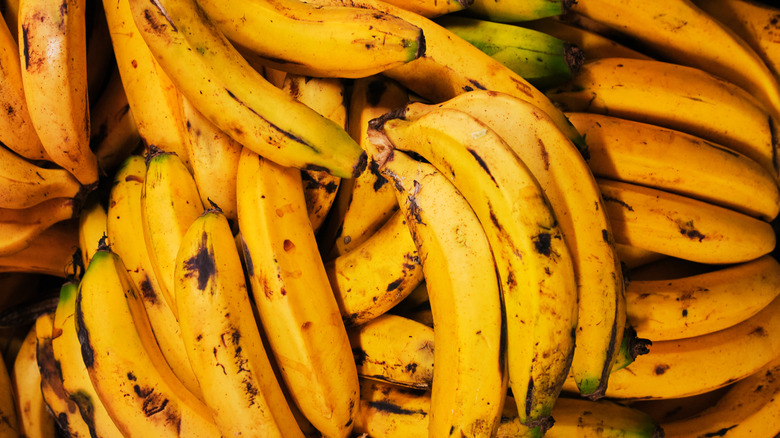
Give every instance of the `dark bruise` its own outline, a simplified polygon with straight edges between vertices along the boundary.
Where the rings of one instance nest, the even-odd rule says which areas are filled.
[[[338,184],[333,181],[329,181],[325,186],[325,191],[329,194],[333,194],[338,188]]]
[[[549,233],[545,232],[541,232],[532,238],[534,244],[535,250],[539,253],[548,257],[552,254],[552,246],[551,248],[552,237]]]
[[[720,437],[725,436],[728,432],[730,430],[738,426],[737,424],[730,426],[719,430],[714,432],[705,433],[702,437]]]
[[[488,175],[496,186],[498,186],[497,182],[493,176],[487,164],[476,151],[470,148],[469,147],[468,151]]]
[[[47,336],[38,338],[36,350],[37,363],[42,380],[58,398],[66,402],[68,411],[73,412],[77,411],[77,406],[70,399],[68,394],[63,385],[62,373],[59,361],[55,360],[52,344],[52,338]],[[64,430],[68,430],[67,423],[67,415],[65,415],[65,421],[62,425]]]
[[[98,437],[95,425],[94,410],[94,406],[88,395],[80,391],[70,394],[70,398],[77,406],[81,416],[89,429],[90,437],[94,438]]]
[[[358,367],[363,366],[368,357],[367,353],[362,348],[356,347],[352,348],[352,352],[353,356],[355,362]]]
[[[143,399],[142,406],[142,411],[146,417],[150,417],[164,411],[169,401],[169,400],[162,395],[155,392],[153,388],[145,388],[135,384],[133,388],[135,393],[138,397]]]
[[[602,237],[605,242],[610,243],[611,243],[610,235],[608,230],[604,229],[602,229]]]
[[[67,0],[63,0],[59,7],[59,12],[61,17],[66,17],[68,13],[68,5]],[[64,21],[66,20],[61,20],[62,23],[66,22]]]
[[[533,377],[529,377],[528,386],[526,394],[525,407],[525,413],[527,417],[530,417],[534,399],[533,397],[534,383]]]
[[[697,240],[700,242],[704,240],[706,236],[694,228],[692,227],[692,223],[687,223],[680,226],[680,234],[685,236],[693,240]]]
[[[66,436],[70,437],[73,435],[70,431],[68,415],[63,411],[56,416],[55,420],[61,432]]]
[[[422,219],[421,214],[422,209],[416,199],[416,196],[422,188],[421,184],[416,180],[414,180],[413,183],[414,188],[412,194],[408,196],[407,200],[408,206],[408,215],[414,218],[415,222],[419,224],[425,225],[425,223]],[[399,180],[396,182],[401,183],[401,181]]]
[[[748,334],[750,335],[762,337],[767,337],[768,333],[763,327],[759,326],[752,331]]]
[[[376,178],[374,182],[372,187],[375,192],[380,190],[384,186],[388,183],[388,179],[383,175],[381,173],[379,169],[378,163],[373,160],[368,164],[368,169],[371,173]]]
[[[487,87],[486,87],[474,79],[468,79],[468,82],[475,88],[481,90],[487,90]]]
[[[202,291],[205,290],[209,280],[216,272],[213,249],[210,249],[208,243],[208,234],[203,232],[201,241],[199,245],[197,254],[185,261],[186,278],[190,278],[193,274],[197,274],[198,284],[198,289]]]
[[[152,285],[149,276],[145,275],[143,280],[139,285],[143,299],[151,304],[155,304],[157,301],[157,294]]]
[[[669,365],[665,364],[658,364],[654,369],[654,374],[657,375],[661,375],[665,373],[670,367]]]
[[[386,291],[389,292],[398,288],[403,282],[404,278],[403,277],[398,279],[397,279],[388,284]]]
[[[352,177],[356,178],[366,170],[368,159],[367,153],[364,150],[359,156],[357,162],[353,168]]]
[[[367,86],[366,93],[365,97],[368,105],[372,107],[376,107],[381,101],[382,96],[383,96],[387,89],[387,85],[385,79],[379,78],[369,82]]]
[[[427,416],[427,412],[423,410],[411,410],[403,408],[391,402],[383,400],[378,401],[371,401],[368,403],[370,407],[376,410],[393,414],[404,415],[422,415],[423,417]]]
[[[82,295],[79,293],[76,299],[76,304],[75,313],[77,333],[81,349],[82,358],[87,369],[94,367],[94,351],[91,345],[89,333],[84,323],[82,307],[81,306]]]
[[[177,28],[170,17],[165,9],[160,5],[158,1],[154,0],[150,0],[150,2],[154,8],[156,8],[159,12],[166,20],[172,31],[178,32]],[[150,10],[145,10],[144,13],[145,18],[149,23],[155,31],[159,32],[162,30],[164,30],[165,24],[159,23],[155,20]]]
[[[229,89],[225,88],[225,90],[230,97],[238,103],[260,118],[273,129],[280,133],[284,136],[291,140],[307,147],[318,153],[321,152],[312,145],[307,142],[302,138],[282,129],[268,120],[240,99]],[[325,170],[324,168],[311,164],[306,165],[306,170]]]
[[[29,43],[29,26],[26,24],[22,24],[22,41],[23,45],[22,50],[26,71],[30,69]]]
[[[629,211],[633,212],[634,211],[633,207],[632,207],[622,200],[617,198],[602,194],[602,199],[606,202],[612,202],[620,205]]]

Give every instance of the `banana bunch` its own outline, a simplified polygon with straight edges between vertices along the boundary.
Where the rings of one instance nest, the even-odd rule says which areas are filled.
[[[228,7],[212,0],[66,0],[0,0],[0,40],[0,153],[0,433],[4,437],[223,437],[634,437],[776,436],[780,431],[777,409],[780,350],[780,267],[775,241],[780,222],[780,97],[776,7],[747,0],[639,2],[632,0],[527,1],[455,0],[236,0]]]

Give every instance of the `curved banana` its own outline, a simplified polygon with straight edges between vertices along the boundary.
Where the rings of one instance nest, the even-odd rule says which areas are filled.
[[[212,209],[204,212],[189,228],[183,238],[176,262],[176,290],[178,312],[182,335],[189,359],[203,392],[203,399],[212,412],[214,420],[223,436],[247,435],[269,437],[288,437],[303,436],[289,407],[266,353],[250,303],[242,266],[227,218],[219,209]]]
[[[71,172],[82,185],[94,185],[98,180],[97,158],[90,148],[90,126],[87,72],[85,7],[86,0],[53,1],[49,0],[19,0],[19,54],[21,61],[21,74],[25,97],[32,122],[43,146],[52,161]]]
[[[674,398],[699,394],[713,390],[748,376],[764,366],[780,354],[780,298],[776,298],[752,317],[726,329],[703,335],[684,339],[653,342],[648,353],[625,368],[612,373],[606,396],[623,399],[637,399]]]
[[[689,418],[661,423],[668,437],[746,436],[776,436],[780,431],[780,374],[780,355],[754,373],[731,386],[713,406]]]
[[[20,432],[19,427],[19,421],[14,400],[14,390],[5,360],[0,360],[0,436],[6,436],[10,438],[14,438],[18,437]]]
[[[60,290],[59,300],[54,315],[53,332],[58,333],[51,341],[54,358],[58,362],[62,377],[62,386],[70,398],[77,405],[82,418],[89,428],[90,436],[113,438],[120,438],[122,435],[97,394],[91,381],[88,372],[81,355],[81,349],[75,323],[75,305],[78,294],[78,284],[73,280],[64,282]]]
[[[220,1],[198,0],[198,4],[206,13],[217,28],[236,45],[259,57],[259,62],[277,69],[300,75],[341,78],[355,78],[373,75],[418,58],[425,52],[425,40],[421,29],[398,17],[385,13],[377,14],[371,11],[355,7],[317,7],[298,0],[268,1],[235,0],[228,9]]]
[[[507,340],[506,349],[509,380],[513,393],[521,400],[520,417],[521,423],[544,430],[551,424],[550,412],[571,365],[577,322],[577,291],[571,254],[564,241],[561,229],[537,180],[505,141],[488,126],[465,112],[446,108],[438,108],[412,121],[389,117],[378,120],[368,131],[376,150],[372,154],[380,169],[393,160],[394,149],[417,153],[429,161],[455,185],[471,206],[485,229],[495,261],[504,302]]]
[[[775,235],[771,224],[739,212],[684,196],[652,188],[611,180],[597,178],[616,240],[620,243],[687,260],[703,263],[723,264],[745,262],[770,253],[775,246]]]
[[[103,244],[94,256],[81,281],[75,311],[77,332],[81,345],[82,357],[96,391],[117,426],[124,435],[167,437],[172,436],[219,437],[220,433],[213,421],[210,410],[178,380],[160,351],[139,296],[141,292],[135,289],[119,256]]]
[[[435,108],[449,108],[466,112],[499,135],[523,162],[539,184],[554,214],[572,258],[578,293],[578,313],[577,342],[572,365],[572,369],[582,394],[595,398],[600,398],[607,384],[607,378],[616,349],[620,345],[625,321],[624,283],[621,266],[615,250],[610,221],[606,213],[599,189],[585,159],[545,113],[524,101],[505,94],[485,91],[475,91],[461,95],[435,106],[417,103],[407,106],[403,117],[412,120]]]
[[[18,431],[20,436],[32,438],[49,438],[55,436],[55,422],[45,403],[41,389],[41,375],[37,363],[37,339],[35,323],[33,324],[23,341],[14,360],[11,375],[18,419]],[[49,317],[44,314],[39,317],[44,318]]]
[[[92,256],[97,250],[98,244],[102,237],[107,235],[107,210],[97,198],[92,198],[88,202],[82,209],[78,216],[79,226],[79,247],[81,251],[83,266],[88,266]]]
[[[474,2],[474,0],[446,0],[442,1],[438,0],[388,0],[387,3],[391,4],[401,9],[412,12],[427,18],[434,18],[462,11],[468,9]]]
[[[176,308],[174,267],[177,254],[182,237],[188,228],[203,211],[204,207],[194,178],[183,161],[178,155],[151,148],[146,157],[146,172],[143,178],[143,187],[141,199],[141,213],[144,236],[154,272],[162,291],[162,295],[172,310]]]
[[[22,272],[49,275],[53,277],[65,278],[74,274],[73,260],[79,244],[78,235],[78,227],[74,220],[55,224],[38,234],[25,249],[0,257],[0,273],[9,272]]]
[[[347,437],[350,433],[359,395],[357,374],[346,331],[317,246],[306,208],[300,171],[294,168],[284,168],[258,155],[245,147],[240,158],[237,181],[238,193],[238,214],[247,271],[262,324],[286,385],[293,399],[307,419],[326,437]]]
[[[157,60],[179,90],[205,117],[244,146],[282,165],[314,170],[326,170],[338,177],[352,177],[359,174],[365,164],[365,154],[342,128],[271,84],[253,68],[207,18],[194,0],[167,0],[150,3],[138,0],[129,0],[137,28]]]
[[[54,356],[52,345],[54,313],[47,313],[36,319],[35,326],[37,340],[36,357],[41,377],[40,389],[45,403],[58,426],[62,430],[70,437],[77,438],[85,438],[90,437],[90,430],[83,418],[77,404],[69,398],[63,386],[63,380],[59,365]]]
[[[364,170],[357,177],[342,180],[332,208],[332,213],[323,230],[324,249],[329,247],[328,260],[343,255],[358,246],[378,230],[397,209],[397,203],[393,189],[379,172],[375,162],[370,161]],[[409,98],[407,90],[396,82],[381,75],[360,78],[353,81],[348,110],[347,128],[350,135],[364,150],[367,140],[368,121],[395,109],[404,106]]]
[[[397,212],[377,231],[367,240],[353,250],[326,263],[325,268],[344,322],[346,326],[361,325],[388,311],[406,297],[423,281],[424,275],[418,252],[407,225],[407,220],[401,212]]]
[[[780,119],[780,85],[758,54],[742,39],[730,29],[695,5],[693,1],[683,0],[671,2],[646,2],[639,0],[579,0],[572,5],[571,10],[619,31],[672,62],[699,68],[739,86],[760,100],[776,119]]]
[[[0,208],[0,235],[5,236],[0,245],[0,256],[9,255],[27,248],[36,237],[46,229],[55,224],[76,217],[78,207],[72,198],[53,198],[28,208],[22,209],[10,209]]]
[[[751,317],[771,302],[780,292],[780,265],[770,254],[751,261],[735,265],[729,265],[713,271],[674,279],[642,280],[631,280],[626,291],[628,321],[637,331],[638,335],[656,341],[686,338],[707,334],[733,326]]]
[[[584,112],[599,113],[656,125],[692,134],[743,154],[765,166],[773,175],[777,175],[773,160],[774,149],[769,115],[748,92],[703,70],[666,62],[625,58],[606,58],[584,64],[575,77],[566,84],[546,90],[547,95],[567,112]]]
[[[138,230],[144,230],[142,194],[144,189],[147,168],[143,158],[135,155],[130,157],[118,168],[109,197],[109,204],[107,224],[107,235],[113,251],[121,258],[129,276],[137,290],[141,291],[141,299],[160,350],[173,371],[188,390],[197,396],[201,396],[201,389],[188,358],[177,316],[177,310],[174,290],[165,289],[162,285],[154,266],[147,241],[138,235]],[[172,235],[167,238],[175,239]]]
[[[655,125],[595,113],[566,113],[570,120],[587,139],[589,155],[588,164],[596,176],[657,188],[695,198],[742,212],[769,221],[775,218],[780,210],[780,190],[776,179],[767,169],[748,157],[689,134]]]
[[[235,179],[242,146],[206,119],[191,103],[188,99],[181,97],[182,115],[186,128],[186,140],[185,144],[193,177],[196,183],[203,205],[210,205],[209,200],[218,206],[233,223],[237,220],[236,191]]]
[[[570,0],[540,0],[526,1],[474,0],[467,10],[472,15],[495,22],[524,22],[549,17],[559,16],[567,12],[574,2]]]
[[[584,140],[558,107],[541,91],[534,87],[521,77],[471,44],[434,22],[416,14],[399,9],[380,0],[310,0],[312,4],[324,6],[333,5],[356,6],[390,13],[420,27],[424,32],[426,43],[425,55],[404,65],[387,70],[383,74],[397,81],[411,91],[432,102],[440,102],[465,92],[482,89],[502,92],[512,95],[535,105],[551,117],[562,131],[581,149],[585,148]]]
[[[502,23],[463,16],[448,15],[436,19],[435,22],[460,37],[474,45],[525,79],[534,86],[542,89],[563,83],[572,78],[584,60],[583,53],[579,47],[548,34],[514,24]]]
[[[20,209],[29,208],[41,203],[48,199],[57,198],[74,198],[82,193],[82,185],[69,172],[63,169],[42,167],[19,156],[4,147],[0,146],[0,208],[9,209]]]

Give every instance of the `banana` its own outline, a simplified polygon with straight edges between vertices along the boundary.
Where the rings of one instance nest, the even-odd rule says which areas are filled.
[[[584,62],[589,62],[596,59],[615,57],[646,59],[652,59],[647,55],[622,44],[608,37],[554,17],[519,23],[520,26],[542,32],[575,45],[584,52]]]
[[[495,22],[522,22],[549,17],[560,16],[568,11],[572,3],[577,3],[570,0],[544,0],[522,1],[511,1],[507,2],[496,0],[473,0],[473,2],[467,10],[469,14]]]
[[[698,336],[728,328],[749,318],[769,304],[780,292],[780,265],[770,254],[751,261],[735,265],[729,265],[713,271],[675,279],[641,280],[632,280],[627,289],[627,319],[640,336],[660,341]]]
[[[10,209],[0,208],[0,235],[6,236],[0,244],[0,255],[6,256],[27,248],[36,237],[43,231],[56,223],[74,218],[78,213],[76,204],[73,198],[53,198],[28,208],[22,209]]]
[[[330,248],[327,259],[342,255],[357,247],[379,229],[398,208],[394,192],[387,179],[380,174],[374,162],[369,162],[365,169],[355,178],[342,180],[329,218],[321,235],[324,249]],[[364,78],[360,78],[353,81],[348,111],[347,129],[352,138],[364,149],[367,141],[368,122],[372,119],[406,104],[409,98],[407,90],[396,82],[380,75]]]
[[[308,420],[326,437],[347,437],[351,431],[359,395],[357,374],[346,331],[317,246],[306,208],[300,171],[295,168],[284,168],[244,147],[240,158],[237,181],[238,193],[238,214],[247,273],[262,325],[287,387],[294,401]]]
[[[546,33],[512,24],[477,19],[463,16],[448,15],[437,19],[436,23],[472,44],[522,77],[534,86],[542,89],[561,84],[571,79],[584,60],[583,51],[578,47]]]
[[[755,372],[780,354],[780,338],[777,334],[780,327],[780,298],[776,298],[758,313],[734,326],[715,332],[684,339],[653,342],[648,354],[626,367],[611,374],[606,396],[623,399],[648,399],[684,397],[704,393],[737,381]]]
[[[282,89],[299,101],[340,126],[341,128],[346,129],[347,117],[345,81],[339,78],[320,78],[287,73]],[[311,223],[315,233],[319,230],[330,210],[336,196],[341,179],[322,170],[305,170],[301,173],[304,180],[304,192]]]
[[[73,264],[74,254],[78,249],[78,227],[76,221],[66,221],[55,224],[43,231],[34,238],[26,248],[10,255],[0,256],[0,272],[21,272],[46,275],[63,278],[75,273]],[[78,254],[78,260],[82,257]]]
[[[271,84],[243,58],[222,33],[210,22],[194,0],[167,0],[152,3],[130,0],[131,7],[136,25],[157,60],[179,90],[206,118],[245,147],[281,165],[313,170],[326,170],[338,177],[352,177],[358,175],[365,164],[365,154],[342,128]]]
[[[581,0],[572,5],[571,10],[614,29],[637,41],[650,51],[654,51],[669,61],[701,69],[737,85],[761,101],[775,119],[780,119],[780,85],[758,54],[733,31],[698,7],[691,0],[680,0],[669,3],[661,2],[645,2],[637,0]],[[689,83],[687,87],[695,87]]]
[[[661,424],[669,437],[742,436],[776,436],[780,431],[780,378],[780,356],[776,356],[771,362],[751,375],[731,386],[714,405],[692,417],[664,423]]]
[[[236,190],[235,179],[241,150],[243,146],[216,127],[195,108],[188,99],[181,97],[183,119],[186,126],[186,140],[185,145],[191,168],[203,205],[209,205],[209,200],[219,206],[226,216],[233,222],[237,221]]]
[[[692,0],[695,5],[733,31],[750,46],[762,59],[778,81],[780,81],[780,47],[777,43],[777,17],[780,12],[776,4],[749,0],[710,0],[706,1]]]
[[[57,198],[74,198],[86,192],[78,181],[66,169],[42,167],[21,157],[4,147],[0,146],[0,208],[7,209],[23,209],[32,207],[43,202],[48,199]]]
[[[90,436],[90,430],[82,417],[77,404],[69,398],[67,393],[63,387],[63,380],[59,365],[54,357],[52,345],[54,313],[48,313],[36,319],[35,326],[37,340],[36,357],[41,379],[40,389],[45,403],[55,420],[59,429],[63,430],[69,437],[78,438],[85,438]]]
[[[488,126],[465,112],[446,108],[438,108],[412,121],[402,120],[393,115],[379,120],[370,127],[369,134],[375,147],[372,157],[378,161],[380,170],[393,160],[394,149],[417,153],[429,161],[454,184],[470,204],[486,231],[498,272],[504,304],[507,342],[506,349],[509,379],[512,391],[521,400],[520,419],[523,424],[545,430],[551,422],[550,412],[571,365],[577,322],[577,292],[571,254],[564,241],[561,229],[537,180],[505,141]]]
[[[138,235],[139,230],[144,230],[144,216],[142,196],[146,181],[147,168],[141,156],[131,156],[118,168],[109,197],[109,204],[107,224],[107,236],[114,252],[121,258],[129,276],[138,291],[160,350],[173,371],[185,387],[194,394],[200,396],[201,389],[188,358],[178,320],[174,289],[165,289],[153,263],[147,240]],[[169,244],[175,245],[178,254],[178,241],[174,242],[175,236],[171,232]],[[171,267],[175,266],[175,254]],[[170,227],[172,222],[165,224]]]
[[[120,257],[103,244],[95,254],[80,283],[75,313],[77,332],[81,345],[82,357],[96,391],[118,428],[124,435],[153,436],[160,437],[169,436],[219,437],[220,433],[213,421],[211,411],[180,382],[166,362],[157,344],[139,295],[128,275]]]
[[[696,68],[653,60],[643,60],[627,58],[607,58],[594,61],[583,65],[576,76],[566,84],[546,90],[548,96],[567,112],[585,112],[598,113],[661,126],[697,136],[745,155],[765,166],[774,175],[778,175],[773,163],[773,135],[771,131],[769,115],[750,94],[731,83]]]
[[[732,384],[707,392],[693,396],[677,398],[643,400],[628,402],[627,405],[646,413],[663,425],[663,424],[676,421],[685,418],[690,418],[715,405],[720,398],[731,388]]]
[[[658,126],[600,114],[586,113],[567,113],[568,117],[588,141],[589,155],[588,163],[594,174],[598,176],[651,187],[684,195],[729,208],[769,221],[775,218],[780,210],[780,190],[773,174],[750,158],[692,135]]]
[[[599,189],[585,159],[545,113],[524,101],[505,94],[483,91],[475,91],[461,95],[435,106],[416,103],[407,106],[403,117],[411,121],[440,106],[466,112],[502,137],[539,183],[551,207],[571,254],[577,284],[579,308],[578,313],[577,342],[572,367],[582,394],[598,399],[603,393],[616,347],[620,345],[625,319],[624,281],[619,260],[615,251],[610,221],[606,214]]]
[[[182,237],[191,224],[203,212],[204,208],[195,179],[182,160],[175,154],[151,148],[146,157],[146,173],[143,179],[141,206],[143,232],[153,269],[162,290],[162,294],[171,309],[176,308],[174,267],[177,254]]]
[[[6,110],[0,118],[0,142],[18,154],[30,160],[36,160],[49,159],[49,155],[44,148],[31,120],[23,86],[21,68],[19,57],[19,46],[16,41],[17,30],[15,17],[12,23],[6,18],[0,25],[0,62],[4,67],[0,72],[0,98]],[[9,11],[5,13],[16,16],[16,11]]]
[[[91,198],[82,209],[78,216],[79,226],[79,246],[82,257],[83,267],[88,266],[92,256],[96,252],[99,241],[105,235],[107,235],[107,214],[106,207],[96,198]]]
[[[18,419],[18,430],[20,436],[32,438],[49,438],[55,436],[55,422],[45,403],[41,389],[41,375],[37,363],[37,339],[35,323],[25,336],[14,360],[11,375]],[[40,318],[49,317],[44,313]]]
[[[182,335],[189,359],[203,392],[204,400],[211,410],[222,436],[239,436],[286,437],[303,436],[290,409],[272,368],[262,341],[249,299],[242,266],[227,218],[219,209],[210,209],[205,211],[189,228],[183,238],[176,262],[176,284],[177,306]]]
[[[745,262],[769,253],[775,248],[775,235],[771,224],[739,212],[684,196],[633,184],[597,178],[614,234],[617,242],[670,256],[701,263],[723,264]]]
[[[474,0],[447,0],[443,1],[435,0],[389,0],[386,2],[397,7],[417,14],[427,18],[434,18],[463,11],[467,9],[473,4]]]
[[[18,10],[19,0],[3,0],[0,4],[0,9],[2,10],[2,14],[7,27],[13,30],[12,34],[15,42],[17,38],[18,20]]]
[[[141,147],[141,139],[135,118],[129,104],[119,71],[115,68],[108,81],[105,88],[91,110],[91,131],[90,142],[96,154],[100,171],[104,174],[111,174],[130,155]]]
[[[95,185],[98,180],[97,158],[89,147],[90,125],[87,72],[85,7],[86,0],[55,1],[45,0],[19,0],[19,54],[21,62],[21,75],[24,93],[32,123],[44,148],[52,161],[71,172],[82,185]]]
[[[502,92],[512,95],[535,105],[550,116],[564,133],[582,150],[586,147],[581,136],[566,118],[562,111],[540,90],[534,87],[526,80],[466,41],[434,22],[416,14],[398,8],[378,0],[308,0],[313,4],[322,6],[331,5],[356,6],[390,13],[420,27],[425,35],[426,51],[424,56],[403,65],[387,70],[383,74],[397,81],[412,92],[432,102],[440,102],[469,91],[481,89]]]
[[[431,398],[430,393],[370,380],[361,380],[361,391],[360,412],[355,427],[358,432],[376,438],[387,438],[401,436],[412,438],[428,436],[428,428]],[[556,419],[555,425],[545,433],[544,437],[635,437],[658,438],[663,436],[663,432],[659,424],[642,412],[608,400],[593,401],[561,397],[556,403],[553,413]],[[507,397],[503,410],[503,414],[495,436],[503,438],[525,436],[539,436],[538,431],[530,430],[518,423],[515,403],[512,397]]]
[[[354,78],[369,76],[408,62],[421,56],[425,50],[424,34],[418,27],[388,13],[376,13],[356,7],[317,7],[298,0],[276,1],[263,1],[237,0],[231,3],[231,8],[225,8],[220,1],[198,0],[198,5],[203,9],[214,24],[231,41],[252,55],[259,56],[259,61],[277,69],[300,75],[321,77]]]
[[[77,406],[83,420],[87,425],[92,436],[115,438],[123,437],[121,433],[112,420],[96,392],[93,386],[81,355],[81,349],[75,323],[75,305],[78,292],[78,283],[74,280],[68,280],[61,286],[58,304],[54,314],[53,331],[58,336],[53,336],[51,341],[54,358],[57,362],[62,375],[62,386],[70,398]]]
[[[434,333],[432,328],[405,317],[388,313],[379,316],[361,325],[348,328],[348,334],[359,377],[375,380],[379,380],[411,388],[429,389],[433,380],[434,346]]]
[[[14,390],[5,360],[0,360],[0,436],[11,438],[15,438],[19,436],[19,422],[14,401]]]
[[[350,252],[325,263],[326,272],[337,301],[345,326],[351,326],[363,324],[388,311],[410,294],[422,281],[424,277],[423,270],[418,252],[407,225],[408,220],[401,212],[397,212],[377,231],[370,238]]]
[[[615,242],[615,247],[621,264],[627,269],[634,269],[665,258],[668,257],[663,254],[634,246],[623,244],[619,242]]]

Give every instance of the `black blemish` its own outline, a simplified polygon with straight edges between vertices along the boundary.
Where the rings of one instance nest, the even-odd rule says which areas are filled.
[[[157,299],[157,295],[154,289],[148,276],[145,276],[143,280],[139,286],[144,300],[152,304],[155,304]]]
[[[241,241],[244,257],[246,272],[249,277],[254,277],[254,270],[253,261],[249,250],[246,244],[246,242],[242,237]]]
[[[81,303],[82,295],[79,291],[76,301],[76,307],[75,312],[78,338],[81,346],[81,350],[82,358],[87,369],[94,367],[94,351],[91,345],[89,333],[84,323],[83,314]]]
[[[328,194],[333,194],[338,188],[338,184],[332,181],[330,181],[325,185],[325,189]]]
[[[165,9],[155,0],[151,0],[150,2],[165,18],[171,26],[172,31],[178,32],[177,28],[170,17]],[[156,31],[162,27],[155,22],[154,22],[151,16],[151,12],[147,10],[145,12],[145,17],[150,23]]]
[[[347,423],[346,423],[344,427],[348,427],[352,425],[353,421],[353,420],[354,419],[350,418]]]
[[[370,401],[368,406],[379,411],[387,412],[392,414],[407,415],[421,415],[424,417],[428,414],[423,410],[413,410],[405,409],[391,402],[387,401]]]
[[[68,11],[68,5],[67,0],[63,0],[63,1],[59,7],[59,12],[62,17],[64,17],[67,15]]]
[[[728,432],[730,430],[738,426],[736,424],[729,427],[723,428],[717,431],[703,434],[703,437],[718,437],[725,436]]]
[[[231,91],[225,87],[225,90],[231,98],[241,105],[247,108],[251,112],[263,120],[269,126],[289,139],[305,146],[313,150],[317,153],[321,153],[318,149],[301,138],[289,132],[284,130],[272,123],[241,100]],[[327,169],[322,167],[311,164],[307,164],[304,170],[320,170],[327,171]]]
[[[632,207],[622,200],[617,198],[605,195],[602,194],[602,197],[605,202],[611,202],[616,203],[627,209],[629,211],[633,212],[634,210]]]
[[[133,381],[137,381],[137,377],[131,372],[128,372],[127,375],[128,380]]]
[[[604,229],[602,231],[602,237],[605,242],[610,243],[610,238],[608,230]]]
[[[687,229],[683,227],[680,227],[680,233],[691,239],[695,239],[701,242],[706,236],[697,230],[693,229]]]
[[[56,420],[57,425],[61,430],[64,434],[66,434],[70,435],[69,427],[69,423],[67,414],[65,412],[61,412],[61,413],[57,415]]]
[[[365,97],[368,105],[372,107],[376,107],[380,102],[382,97],[387,89],[387,85],[384,80],[378,79],[369,82],[367,86],[366,93]]]
[[[357,347],[359,348],[353,348],[352,351],[353,357],[355,362],[358,367],[362,366],[364,364],[368,357],[367,353],[361,348]]]
[[[769,336],[768,335],[767,331],[762,327],[760,326],[755,329],[748,334],[763,337]]]
[[[369,164],[368,168],[371,173],[376,178],[373,184],[373,189],[375,192],[380,190],[384,185],[388,183],[388,180],[380,173],[378,163],[372,160]]]
[[[25,69],[29,70],[30,66],[29,53],[29,29],[28,25],[24,24],[23,23],[22,27],[23,55],[25,63]]]
[[[416,372],[417,368],[418,365],[415,363],[410,363],[405,366],[405,369],[408,373],[413,374]]]
[[[552,253],[551,242],[552,238],[550,234],[545,232],[542,232],[533,237],[532,241],[533,240],[536,251],[539,253],[549,257]]]
[[[469,147],[468,151],[475,159],[478,163],[483,169],[488,174],[495,185],[498,186],[498,184],[489,169],[486,162],[480,157],[476,151],[470,148]]]
[[[449,431],[448,435],[452,435],[455,429],[455,427],[456,426],[452,425]]]
[[[69,394],[70,398],[77,406],[80,414],[87,426],[90,433],[90,438],[96,438],[98,437],[95,424],[94,413],[94,406],[88,395],[80,391]]]
[[[527,393],[526,391],[526,398],[525,403],[526,401],[525,413],[528,418],[531,414],[532,407],[534,399],[533,398],[533,394],[534,384],[533,377],[529,378]]]
[[[203,232],[201,241],[199,245],[197,254],[185,261],[185,268],[186,272],[185,277],[190,278],[195,273],[197,273],[198,283],[198,289],[202,291],[205,290],[209,280],[216,272],[216,268],[213,257],[214,257],[213,250],[209,250],[208,241],[208,234]]]
[[[682,311],[682,315],[683,317],[687,317],[688,313],[687,309],[683,309]]]
[[[476,88],[482,90],[487,90],[487,88],[477,81],[473,79],[469,79],[468,81]]]
[[[654,369],[654,374],[657,375],[661,375],[665,373],[670,367],[669,365],[665,364],[658,364]]]
[[[473,88],[469,86],[464,86],[462,87],[465,92],[469,92],[473,91]]]
[[[403,278],[399,278],[388,284],[386,291],[389,292],[396,289],[402,284],[403,280]]]

